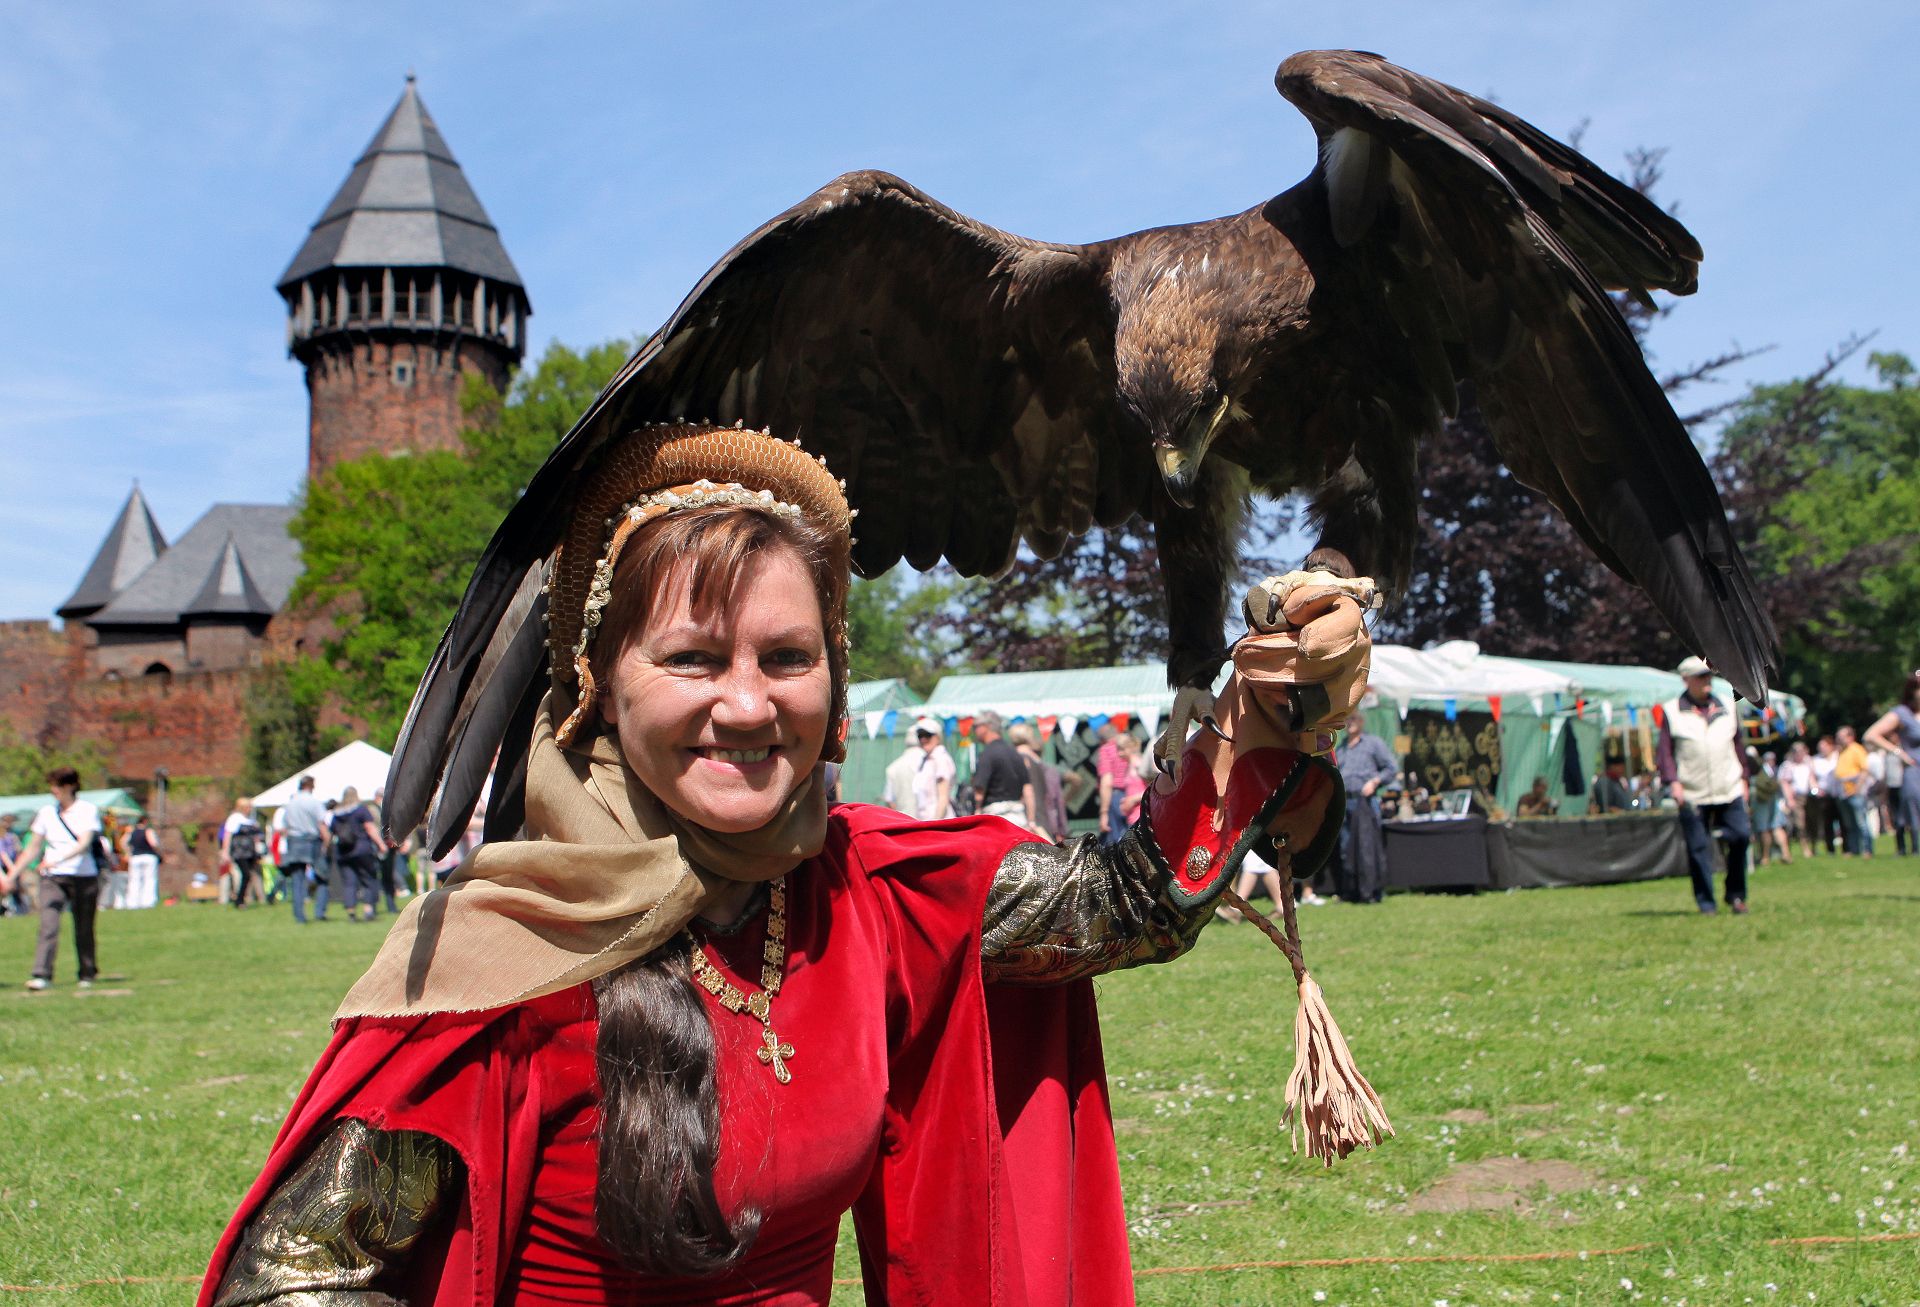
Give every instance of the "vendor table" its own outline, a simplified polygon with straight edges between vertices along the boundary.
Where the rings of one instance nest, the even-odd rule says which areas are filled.
[[[1643,813],[1623,813],[1600,817],[1541,818],[1493,824],[1488,831],[1487,850],[1494,888],[1561,886],[1616,883],[1687,875],[1686,855],[1675,812],[1669,809]]]
[[[1387,856],[1386,885],[1391,888],[1488,887],[1492,885],[1488,847],[1488,821],[1482,816],[1430,820],[1390,821],[1383,823]]]

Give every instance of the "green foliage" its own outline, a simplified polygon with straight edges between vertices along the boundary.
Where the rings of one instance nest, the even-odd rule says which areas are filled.
[[[320,717],[329,679],[324,664],[306,661],[287,664],[275,664],[256,673],[245,704],[247,730],[242,787],[250,792],[264,789],[289,774],[344,745],[350,733],[343,726],[321,726]]]
[[[1913,364],[1905,355],[1877,353],[1869,357],[1878,385],[1848,386],[1829,380],[1834,364],[1801,381],[1755,388],[1740,404],[1723,435],[1716,463],[1753,566],[1768,595],[1783,640],[1783,686],[1807,698],[1823,731],[1848,722],[1861,726],[1883,712],[1920,659],[1920,394]]]
[[[431,652],[455,610],[480,551],[533,472],[630,353],[626,342],[610,342],[582,353],[554,344],[531,372],[520,375],[504,396],[476,376],[462,399],[472,424],[463,434],[465,451],[369,457],[340,464],[309,487],[291,530],[301,545],[305,569],[292,601],[314,605],[332,617],[337,633],[328,644],[316,687],[334,693],[349,713],[366,721],[375,743],[391,745]]]
[[[72,766],[80,775],[82,788],[105,788],[110,784],[107,753],[93,741],[84,739],[50,747],[23,737],[10,725],[0,722],[0,794],[17,795],[43,792],[46,788],[46,773],[59,766]]]
[[[856,682],[900,677],[922,695],[928,694],[951,661],[951,643],[944,638],[939,615],[954,599],[960,583],[946,575],[910,579],[897,567],[872,580],[854,579],[848,595],[848,626],[850,650],[850,679]]]

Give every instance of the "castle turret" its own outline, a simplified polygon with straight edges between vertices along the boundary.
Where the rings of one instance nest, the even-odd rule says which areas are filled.
[[[277,285],[288,309],[290,353],[306,367],[310,404],[309,476],[337,462],[379,452],[456,447],[463,420],[459,400],[466,374],[479,373],[504,391],[511,370],[523,357],[530,304],[516,269],[409,77],[401,98],[320,217]]]
[[[55,611],[66,621],[84,620],[107,606],[167,550],[167,544],[136,482],[74,593]]]

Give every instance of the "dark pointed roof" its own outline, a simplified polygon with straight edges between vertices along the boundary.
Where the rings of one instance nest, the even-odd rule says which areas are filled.
[[[219,554],[196,595],[180,610],[183,618],[210,615],[238,615],[270,617],[277,610],[265,600],[251,578],[234,534],[230,531]]]
[[[215,504],[168,549],[165,555],[116,596],[113,602],[87,620],[91,626],[173,626],[183,621],[190,611],[275,613],[282,607],[301,570],[299,547],[287,531],[295,509],[286,505]],[[241,570],[261,608],[200,608],[210,577],[219,578],[230,547],[244,560]]]
[[[167,544],[136,483],[74,593],[55,611],[63,619],[85,617],[107,605],[167,551]]]
[[[446,267],[524,288],[496,230],[418,95],[410,74],[402,96],[316,224],[278,283],[282,290],[328,267]]]

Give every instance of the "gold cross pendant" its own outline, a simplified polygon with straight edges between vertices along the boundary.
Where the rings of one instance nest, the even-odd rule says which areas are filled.
[[[770,1066],[777,1081],[783,1085],[791,1082],[791,1075],[785,1060],[796,1055],[793,1046],[780,1040],[768,1025],[763,1030],[763,1047],[757,1050],[758,1059]]]

